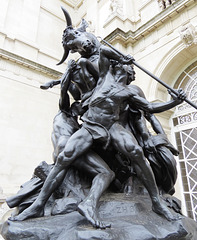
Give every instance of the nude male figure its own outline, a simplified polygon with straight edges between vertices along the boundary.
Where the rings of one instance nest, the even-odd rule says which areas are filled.
[[[100,76],[96,87],[89,104],[89,108],[83,117],[84,122],[81,128],[70,137],[63,151],[58,155],[56,164],[55,165],[45,182],[43,188],[47,188],[61,171],[65,169],[77,159],[90,149],[95,141],[98,140],[103,143],[103,146],[106,147],[110,141],[114,148],[124,154],[134,164],[138,177],[140,177],[149,194],[152,201],[152,209],[157,213],[164,216],[167,220],[175,220],[175,218],[164,204],[161,202],[152,171],[143,154],[143,150],[138,144],[132,133],[119,124],[118,120],[122,110],[125,104],[133,104],[137,101],[140,106],[149,110],[149,112],[154,112],[165,111],[181,102],[178,100],[174,100],[167,103],[156,103],[152,104],[141,98],[134,93],[131,92],[127,86],[130,82],[129,66],[132,62],[132,58],[122,58],[117,53],[110,49],[103,46],[100,50],[100,58],[99,62]],[[85,216],[90,222],[94,222],[98,220],[94,214],[95,206],[93,199],[88,196],[78,207],[79,212]],[[37,202],[30,210],[25,213],[26,217],[33,211],[35,211],[40,202]],[[111,59],[119,61],[127,65],[118,64],[112,64]],[[19,220],[24,217],[20,214],[17,219]]]
[[[61,91],[59,103],[60,110],[54,119],[53,127],[52,140],[54,148],[53,158],[55,163],[58,162],[59,156],[63,150],[68,140],[71,136],[75,132],[80,128],[77,121],[77,117],[81,110],[80,102],[75,102],[70,106],[69,96],[67,92],[69,87],[70,78],[69,74],[75,66],[75,61],[70,61],[65,79],[62,79],[61,86]],[[92,211],[93,216],[87,218],[88,222],[89,220],[93,226],[103,229],[103,228],[110,227],[110,224],[105,223],[99,220],[97,216],[97,204],[102,194],[114,179],[115,176],[113,172],[99,155],[94,152],[90,149],[87,153],[73,161],[72,165],[78,169],[84,172],[93,178],[92,185],[88,194],[87,198],[92,200]],[[48,199],[54,191],[62,182],[65,176],[67,168],[63,168],[57,172],[57,175],[52,178],[48,177],[42,188],[40,193],[37,199],[32,205],[17,216],[12,217],[11,220],[24,220],[31,217],[38,217],[43,216],[44,212],[44,207]]]

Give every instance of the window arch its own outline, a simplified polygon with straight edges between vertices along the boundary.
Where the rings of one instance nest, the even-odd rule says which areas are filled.
[[[180,153],[179,156],[179,161],[183,186],[183,192],[185,200],[187,211],[188,216],[197,221],[197,110],[191,106],[184,102],[181,105],[177,106],[174,114],[172,119],[173,121],[173,131],[175,136],[177,147]],[[197,61],[196,61],[186,69],[182,73],[175,84],[174,88],[182,88],[186,93],[188,98],[197,105]]]

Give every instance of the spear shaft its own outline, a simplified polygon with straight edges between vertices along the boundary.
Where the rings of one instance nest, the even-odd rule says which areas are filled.
[[[132,63],[144,72],[150,76],[166,88],[168,89],[175,94],[178,95],[178,91],[172,88],[167,84],[161,80],[149,71],[147,70],[139,64],[138,64],[134,59]],[[103,42],[110,47],[115,51],[124,57],[125,55],[118,50],[109,43],[106,41],[102,39]],[[184,101],[186,102],[196,109],[197,109],[197,106],[187,98],[185,98]]]

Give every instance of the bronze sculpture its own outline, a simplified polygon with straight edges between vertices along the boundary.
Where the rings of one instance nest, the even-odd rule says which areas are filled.
[[[93,144],[93,140],[99,140],[106,148],[110,140],[113,147],[118,151],[125,155],[134,165],[135,170],[150,194],[152,201],[152,207],[155,212],[164,216],[169,220],[175,219],[163,204],[161,204],[155,181],[151,170],[144,157],[143,152],[132,134],[124,128],[121,122],[121,116],[128,104],[132,108],[139,108],[151,112],[158,112],[166,110],[180,103],[185,94],[180,95],[181,97],[164,104],[150,104],[144,99],[129,90],[127,86],[134,78],[134,73],[131,67],[129,67],[133,60],[131,57],[121,59],[121,63],[116,61],[121,58],[116,52],[106,47],[102,46],[100,49],[99,68],[100,77],[93,94],[90,98],[88,109],[82,117],[83,123],[81,128],[74,133],[68,140],[64,148],[59,154],[55,165],[47,178],[39,196],[29,209],[27,209],[12,220],[23,220],[32,216],[42,215],[41,209],[48,198],[47,192],[52,193],[57,186],[56,183],[63,180],[60,176],[68,167],[73,162],[79,157],[89,150]],[[79,212],[83,214],[92,224],[98,227],[105,228],[104,223],[97,224],[98,220],[95,215],[96,205],[98,199],[109,184],[105,179],[103,188],[100,193],[96,187],[91,191],[96,192],[97,198],[93,197],[88,197],[78,206]],[[113,59],[113,65],[110,64]]]
[[[175,161],[173,156],[178,154],[177,150],[170,144],[159,122],[155,117],[154,113],[165,111],[181,103],[186,97],[185,93],[181,90],[170,93],[173,99],[166,103],[148,103],[141,89],[134,85],[130,84],[135,78],[135,73],[132,66],[134,59],[130,56],[125,56],[117,51],[101,44],[95,36],[86,32],[87,23],[83,20],[79,29],[73,29],[71,19],[67,11],[63,9],[67,22],[67,27],[63,35],[64,54],[60,64],[65,61],[70,51],[78,51],[82,57],[76,62],[70,60],[67,70],[60,80],[47,83],[40,88],[46,89],[61,83],[60,111],[54,119],[54,128],[52,136],[54,147],[54,164],[41,185],[39,185],[40,191],[30,205],[20,210],[18,215],[12,216],[10,220],[21,221],[33,217],[39,217],[44,215],[44,207],[49,198],[62,183],[69,168],[73,167],[86,174],[90,174],[93,180],[88,193],[77,202],[77,209],[94,227],[103,229],[110,228],[111,224],[101,220],[97,214],[99,200],[103,193],[113,184],[120,183],[120,188],[128,188],[126,180],[132,175],[131,168],[146,188],[151,199],[153,211],[170,221],[180,220],[181,216],[171,212],[163,201],[160,195],[164,193],[173,194],[177,175]],[[113,166],[126,159],[128,163],[126,167],[121,163],[126,173],[124,177],[119,177],[120,169]],[[149,120],[157,136],[152,136],[146,127],[145,118]],[[9,206],[19,206],[16,204],[23,202],[23,197],[19,200],[8,199],[8,205],[11,200],[15,203]],[[70,106],[68,91],[72,94],[76,101]],[[79,115],[83,121],[83,125],[79,126],[77,119]],[[102,146],[98,151],[97,145]]]

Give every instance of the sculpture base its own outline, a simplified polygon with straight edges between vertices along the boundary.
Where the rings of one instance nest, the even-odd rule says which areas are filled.
[[[127,195],[119,193],[117,194],[105,194],[100,201],[99,214],[101,219],[107,222],[111,223],[111,227],[104,230],[96,229],[91,226],[85,218],[75,211],[68,214],[29,219],[29,220],[13,222],[8,220],[2,226],[1,233],[4,238],[8,240],[30,240],[39,239],[46,240],[44,239],[57,240],[91,240],[95,239],[106,240],[168,240],[185,240],[193,240],[197,239],[197,223],[191,219],[183,216],[181,220],[170,222],[163,217],[158,215],[152,211],[150,198],[147,194],[143,195],[125,196]],[[174,215],[178,213],[174,213],[172,209]]]

